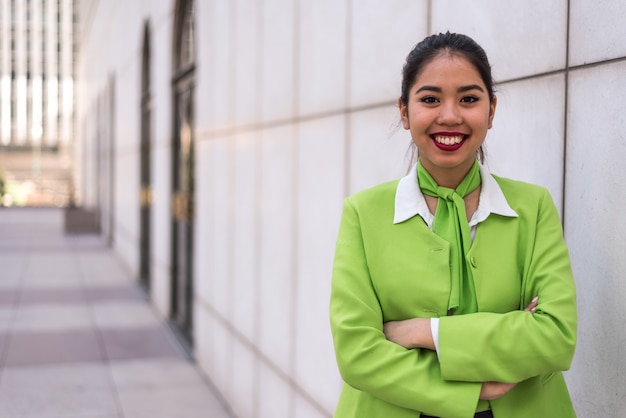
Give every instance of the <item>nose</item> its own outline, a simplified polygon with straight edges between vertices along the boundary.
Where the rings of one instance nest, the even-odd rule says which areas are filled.
[[[457,125],[462,123],[462,118],[458,107],[456,103],[448,101],[441,104],[439,112],[437,119],[437,123],[443,125]]]

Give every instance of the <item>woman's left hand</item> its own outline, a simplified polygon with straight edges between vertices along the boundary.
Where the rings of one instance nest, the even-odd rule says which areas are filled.
[[[526,307],[524,310],[526,312],[535,313],[536,308],[538,304],[538,301],[539,297],[537,296],[536,295]]]
[[[420,348],[424,348],[432,350],[436,349],[432,335],[429,318],[412,318],[407,320],[395,321],[390,321],[383,324],[383,332],[388,340],[409,349]],[[534,313],[538,303],[538,295],[523,309],[526,312]]]
[[[408,349],[423,348],[435,350],[435,347],[430,326],[430,318],[413,318],[400,321],[390,321],[384,324],[383,331],[387,339]]]

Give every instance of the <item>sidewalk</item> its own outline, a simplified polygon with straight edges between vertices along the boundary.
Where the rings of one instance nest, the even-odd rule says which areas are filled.
[[[0,418],[226,418],[230,417],[194,364],[190,362],[165,322],[158,316],[145,296],[113,254],[97,236],[64,236],[62,221],[63,211],[56,209],[0,209]]]

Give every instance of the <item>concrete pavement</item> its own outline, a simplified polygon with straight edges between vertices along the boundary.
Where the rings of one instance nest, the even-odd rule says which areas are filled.
[[[228,418],[232,417],[194,363],[190,361],[165,322],[156,313],[142,291],[110,250],[94,235],[66,236],[63,232],[63,212],[58,209],[14,209],[0,208],[0,418]]]

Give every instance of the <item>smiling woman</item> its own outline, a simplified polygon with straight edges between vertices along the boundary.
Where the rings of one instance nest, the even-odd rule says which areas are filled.
[[[395,417],[471,417],[522,418],[537,416],[569,418],[575,415],[561,371],[569,367],[575,348],[577,323],[575,293],[569,257],[557,211],[546,189],[493,175],[481,164],[483,143],[494,118],[497,103],[489,63],[483,49],[467,36],[449,33],[429,36],[411,51],[404,66],[402,90],[398,103],[402,123],[418,150],[419,159],[407,177],[363,191],[346,198],[334,259],[330,315],[338,367],[345,382],[335,415],[342,418]]]
[[[489,96],[488,89],[474,65],[463,56],[445,50],[436,56],[418,73],[410,89],[406,104],[400,97],[398,103],[404,128],[410,130],[412,138],[419,151],[420,159],[425,168],[437,181],[439,185],[455,188],[465,176],[476,159],[477,150],[481,147],[487,132],[491,128],[496,106],[496,96]]]

